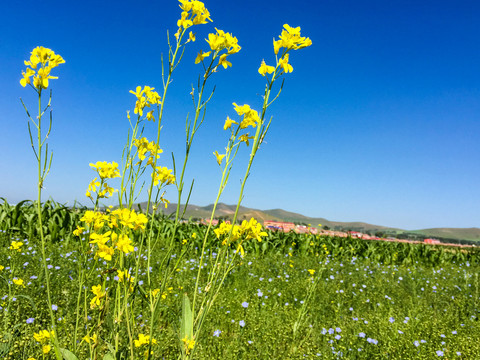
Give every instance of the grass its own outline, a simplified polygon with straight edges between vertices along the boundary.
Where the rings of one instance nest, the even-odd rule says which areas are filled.
[[[439,357],[472,359],[480,356],[478,315],[479,291],[478,274],[479,266],[476,261],[457,263],[446,261],[440,266],[416,260],[407,265],[393,262],[389,264],[361,257],[304,254],[292,248],[282,252],[269,252],[257,256],[251,250],[227,277],[224,290],[220,293],[205,324],[195,357],[199,359],[337,359],[430,359]],[[3,327],[3,339],[0,345],[0,354],[6,359],[42,359],[41,346],[33,338],[33,334],[49,326],[49,318],[41,268],[39,242],[35,239],[13,238],[4,232],[1,236],[0,265],[6,266],[2,272],[0,322]],[[75,242],[49,243],[47,251],[59,337],[59,344],[71,350],[75,321],[78,252]],[[153,332],[158,343],[154,348],[154,359],[178,359],[178,340],[176,329],[179,325],[182,295],[193,291],[199,260],[198,250],[194,248],[181,262],[174,277],[170,278],[158,316],[160,320]],[[108,316],[108,300],[104,311],[90,310],[82,315],[77,355],[80,360],[89,358],[89,344],[81,340],[87,333],[85,329],[98,328],[98,346],[99,360],[107,352],[113,319]],[[142,280],[146,281],[145,262],[139,275],[140,285],[133,293],[134,298],[136,333],[142,333],[150,324],[141,315],[148,303],[142,300]],[[90,269],[99,269],[85,286],[85,301],[89,301],[88,289],[104,276],[110,287],[115,283],[114,274],[104,270],[107,265],[96,261],[90,256]],[[16,277],[24,279],[25,287],[10,285],[11,294],[5,281],[9,282],[13,269]],[[7,248],[12,240],[23,241],[22,253],[13,252]],[[303,308],[307,313],[294,337],[293,328]],[[162,255],[161,251],[153,255],[152,270],[154,274]],[[306,295],[315,283],[313,297],[305,304]],[[143,358],[144,349],[135,349],[136,358]],[[172,258],[178,257],[182,248],[179,244]],[[207,257],[215,257],[214,246]],[[317,270],[312,278],[308,269]]]

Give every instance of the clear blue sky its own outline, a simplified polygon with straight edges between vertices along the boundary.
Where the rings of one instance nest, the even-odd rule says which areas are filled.
[[[162,164],[171,168],[171,151],[179,159],[183,157],[185,115],[193,110],[189,96],[190,84],[196,82],[200,67],[193,63],[197,52],[207,46],[203,39],[216,27],[237,36],[243,50],[231,57],[232,69],[218,71],[210,82],[217,90],[208,110],[207,117],[195,141],[187,176],[196,180],[191,203],[202,205],[213,203],[220,173],[212,152],[225,147],[226,135],[222,128],[226,115],[234,116],[232,101],[259,109],[265,80],[256,72],[262,59],[273,63],[272,38],[278,36],[284,23],[302,27],[302,34],[314,41],[311,47],[292,53],[290,59],[295,71],[286,77],[284,92],[270,110],[273,123],[256,161],[246,189],[245,206],[262,209],[278,208],[337,221],[360,221],[409,229],[436,227],[480,227],[480,46],[480,1],[283,1],[212,1],[205,2],[214,23],[196,27],[197,41],[186,51],[167,98],[162,139]],[[24,61],[35,46],[46,46],[64,57],[67,62],[54,70],[59,80],[52,80],[54,123],[49,145],[54,151],[52,170],[46,181],[44,196],[72,204],[75,199],[87,204],[85,190],[94,173],[87,164],[98,161],[120,161],[128,127],[126,111],[133,110],[135,99],[128,91],[139,85],[161,86],[160,56],[167,51],[166,29],[175,32],[180,10],[176,1],[10,1],[2,5],[3,20],[0,24],[0,124],[2,131],[0,146],[0,195],[12,203],[36,197],[35,160],[29,144],[26,117],[18,97],[35,109],[34,90],[19,86]],[[246,163],[246,155],[239,159],[222,202],[235,203]],[[175,190],[171,188],[168,198],[175,200]],[[153,139],[153,126],[146,135]]]

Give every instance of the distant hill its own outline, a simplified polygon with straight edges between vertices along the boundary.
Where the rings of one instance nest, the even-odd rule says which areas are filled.
[[[241,206],[239,210],[238,220],[250,219],[252,217],[263,223],[266,220],[293,222],[299,224],[310,225],[316,228],[320,224],[333,230],[346,231],[355,231],[373,234],[378,233],[382,233],[386,236],[391,236],[409,238],[422,238],[429,237],[450,240],[459,240],[480,241],[480,228],[437,228],[414,230],[406,230],[365,223],[366,222],[345,222],[331,221],[324,218],[316,218],[304,216],[304,215],[280,209],[263,210],[253,209]],[[210,217],[214,205],[201,206],[189,204],[185,213],[184,218],[192,218],[197,219]],[[219,219],[232,220],[237,205],[228,205],[223,203],[219,203],[216,209],[215,218]],[[160,210],[166,215],[174,215],[176,208],[176,203],[171,203],[166,210],[164,207]],[[144,209],[147,207],[145,202],[137,205]],[[184,208],[183,204],[179,212],[182,213]]]
[[[429,229],[425,229],[413,231],[426,236],[437,238],[446,238],[463,240],[480,241],[480,228],[433,228]]]

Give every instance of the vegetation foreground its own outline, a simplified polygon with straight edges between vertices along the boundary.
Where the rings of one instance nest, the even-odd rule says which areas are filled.
[[[396,244],[298,234],[269,233],[264,244],[278,243],[264,251],[251,247],[225,279],[224,291],[219,294],[211,314],[205,321],[202,336],[197,340],[196,359],[291,359],[312,358],[385,359],[478,358],[480,354],[478,314],[479,291],[477,254],[462,254],[468,261],[456,262],[450,250],[441,248],[435,250],[436,257],[429,260],[418,252],[423,248],[433,248],[424,245]],[[88,255],[86,272],[96,274],[85,282],[81,302],[86,304],[78,320],[76,314],[80,256],[75,241],[58,240],[47,245],[47,258],[58,339],[66,348],[75,349],[78,359],[90,359],[92,346],[98,359],[107,358],[116,320],[111,316],[116,282],[120,281],[117,271],[93,253]],[[39,240],[35,238],[12,237],[15,232],[2,230],[0,258],[2,284],[0,321],[3,325],[3,339],[0,348],[0,355],[7,359],[49,359],[53,354],[42,354],[46,342],[37,336],[49,325],[49,314],[45,291]],[[170,256],[170,261],[176,262],[175,275],[169,278],[163,292],[155,326],[152,359],[178,359],[178,338],[176,327],[180,326],[183,293],[191,295],[195,285],[200,259],[197,239],[207,227],[185,223],[180,230],[186,241],[178,244]],[[148,304],[144,285],[147,281],[146,251],[133,252],[141,261],[137,284],[131,293],[134,308],[135,358],[143,358],[147,344],[142,337],[149,333]],[[104,280],[107,290],[102,309],[90,308],[91,287]],[[359,242],[374,244],[371,253],[381,253],[383,262],[372,260],[365,256],[368,248],[352,257],[348,247],[360,248]],[[161,246],[151,259],[151,274],[155,274],[164,258],[166,248]],[[217,257],[215,240],[212,236],[211,250],[206,250],[206,260]],[[157,226],[172,226],[172,221],[158,220]],[[409,248],[408,256],[400,255],[402,248]],[[207,289],[198,288],[201,296]],[[168,235],[168,229],[164,227],[160,230]],[[186,249],[191,256],[184,256]]]

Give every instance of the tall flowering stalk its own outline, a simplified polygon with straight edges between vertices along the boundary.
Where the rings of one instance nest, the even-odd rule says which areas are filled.
[[[276,58],[276,66],[269,66],[263,60],[258,70],[259,74],[266,77],[267,82],[264,93],[262,109],[260,114],[247,104],[240,105],[233,103],[235,111],[241,118],[238,122],[227,117],[224,124],[224,130],[230,129],[231,134],[228,141],[225,154],[214,152],[217,163],[220,167],[225,157],[225,164],[222,171],[222,176],[217,196],[212,212],[209,226],[203,242],[200,262],[194,292],[192,309],[188,312],[190,316],[188,329],[190,330],[190,336],[183,339],[184,345],[183,358],[188,359],[192,358],[195,348],[195,339],[199,337],[204,320],[223,286],[224,281],[229,272],[234,268],[236,255],[244,253],[242,242],[251,239],[261,241],[262,237],[267,235],[255,220],[243,221],[241,225],[236,225],[239,209],[244,195],[244,188],[257,152],[265,137],[271,123],[272,118],[267,122],[265,118],[267,109],[279,96],[283,87],[283,81],[275,97],[270,100],[273,85],[282,75],[293,72],[293,68],[289,61],[289,54],[291,50],[296,50],[312,45],[311,39],[300,36],[300,27],[293,28],[285,24],[279,39],[274,41],[273,45]],[[203,266],[205,252],[208,235],[219,199],[227,183],[233,160],[237,154],[240,143],[244,143],[248,146],[252,143],[248,165],[241,186],[237,205],[231,225],[223,223],[214,231],[221,243],[222,249],[211,265],[204,290],[206,294],[199,302],[200,277]],[[250,128],[255,129],[254,136],[246,131]],[[184,307],[189,305],[188,301],[184,300]],[[233,246],[234,252],[229,251]]]
[[[56,54],[50,49],[42,47],[36,47],[31,53],[29,61],[23,61],[27,68],[22,73],[23,78],[19,82],[24,88],[28,85],[38,94],[38,115],[35,120],[31,117],[27,108],[21,99],[22,104],[29,118],[28,127],[30,137],[31,145],[37,161],[38,168],[37,201],[38,225],[41,239],[42,261],[44,269],[47,295],[47,301],[53,335],[55,355],[57,359],[61,359],[60,349],[56,332],[55,319],[52,308],[49,273],[47,267],[45,247],[45,235],[43,231],[42,215],[41,196],[44,181],[50,170],[53,154],[48,151],[48,145],[47,140],[51,131],[52,123],[52,113],[51,108],[52,91],[50,91],[49,101],[42,111],[42,92],[48,88],[50,79],[56,79],[58,78],[50,75],[52,69],[65,62],[61,56]],[[46,135],[42,136],[42,117],[49,108],[50,110],[49,126]],[[35,146],[31,128],[30,121],[37,130],[37,142]],[[48,354],[51,348],[45,348]]]

